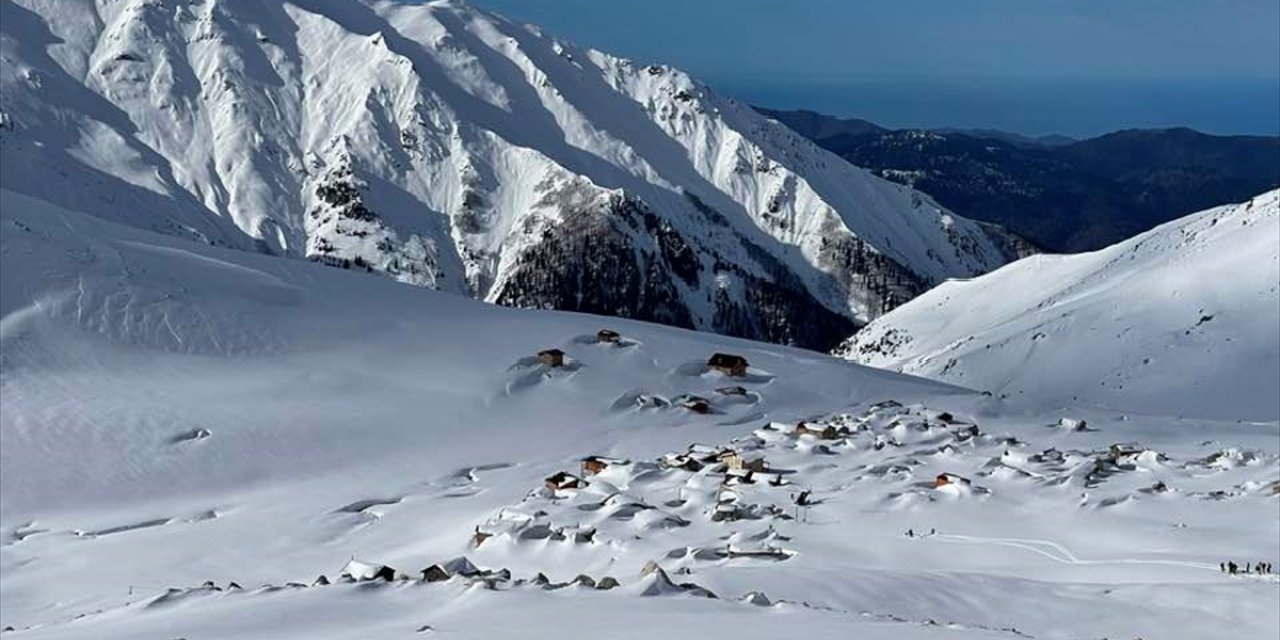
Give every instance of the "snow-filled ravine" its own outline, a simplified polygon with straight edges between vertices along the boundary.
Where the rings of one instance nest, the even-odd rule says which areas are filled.
[[[680,636],[743,638],[1269,638],[1280,632],[1280,580],[1254,566],[1280,560],[1280,427],[1277,423],[1187,419],[1023,404],[797,350],[628,321],[554,312],[512,310],[405,286],[377,276],[218,248],[127,227],[0,191],[0,622],[6,638],[558,638],[578,631],[612,639]]]

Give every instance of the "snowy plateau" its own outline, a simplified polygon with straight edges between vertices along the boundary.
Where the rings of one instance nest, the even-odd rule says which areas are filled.
[[[1257,567],[1280,561],[1280,413],[1277,409],[1277,193],[1194,215],[1095,254],[1030,257],[986,274],[1024,253],[1015,237],[948,213],[922,194],[875,179],[668,67],[642,66],[570,45],[460,3],[0,0],[0,638],[123,640],[447,638],[807,638],[1068,640],[1270,638],[1280,636],[1280,577]],[[807,349],[835,343],[871,321],[842,351],[889,371]]]

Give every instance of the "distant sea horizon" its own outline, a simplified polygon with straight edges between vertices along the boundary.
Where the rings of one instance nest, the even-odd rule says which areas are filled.
[[[889,128],[953,128],[994,129],[1031,136],[1059,134],[1084,139],[1120,130],[1185,127],[1216,135],[1253,135],[1280,136],[1280,78],[1179,79],[1057,78],[927,78],[911,77],[811,78],[798,77],[776,80],[755,78],[708,80],[715,90],[751,104],[776,109],[805,109],[835,116],[864,119]]]

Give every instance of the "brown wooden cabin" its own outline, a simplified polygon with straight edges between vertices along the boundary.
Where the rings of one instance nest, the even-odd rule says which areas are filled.
[[[438,564],[434,564],[429,567],[421,571],[422,579],[427,582],[439,582],[449,580],[451,576],[448,571]]]
[[[478,525],[475,528],[471,541],[471,545],[476,548],[482,545],[484,541],[493,536],[494,534],[482,531]]]
[[[580,489],[584,485],[581,479],[569,473],[562,471],[546,478],[545,483],[546,488],[554,492],[555,491],[571,489]]]
[[[564,361],[565,353],[559,349],[554,348],[541,351],[537,354],[538,360],[541,364],[550,367],[560,367],[564,365]]]
[[[602,329],[597,332],[596,337],[598,343],[615,344],[619,343],[621,339],[621,335],[616,331],[608,329]]]
[[[799,422],[794,431],[794,436],[799,437],[805,435],[812,435],[820,439],[827,440],[835,440],[849,433],[846,428],[838,428],[832,425],[827,425],[821,428],[815,426],[811,426],[804,422]]]
[[[744,358],[737,355],[722,353],[715,353],[708,360],[707,365],[709,368],[717,370],[731,377],[742,377],[746,375],[748,366],[748,361]]]
[[[608,468],[608,463],[600,457],[593,456],[585,458],[581,461],[581,472],[584,477],[597,474],[604,471]]]
[[[704,464],[694,456],[685,454],[668,454],[661,459],[663,465],[669,468],[678,468],[695,474],[704,468]]]
[[[941,473],[935,479],[934,488],[939,488],[953,484],[960,486],[965,486],[971,484],[971,481],[958,475],[949,473]]]
[[[704,398],[696,396],[689,396],[680,403],[684,408],[694,413],[701,414],[709,414],[711,410],[710,402]]]
[[[620,460],[603,456],[589,456],[581,459],[581,475],[584,477],[595,475],[604,471],[614,464],[625,464],[626,460]]]
[[[1138,443],[1116,443],[1109,446],[1108,457],[1112,462],[1118,462],[1120,458],[1137,455],[1141,453],[1144,449]]]

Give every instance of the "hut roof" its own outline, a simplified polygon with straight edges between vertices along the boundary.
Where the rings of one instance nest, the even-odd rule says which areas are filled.
[[[482,573],[466,556],[459,556],[443,564],[443,568],[449,573],[465,576],[472,576]]]
[[[387,575],[388,571],[394,576],[395,570],[387,565],[372,563],[368,563],[352,559],[342,568],[340,575],[348,576],[358,581],[371,580]]]
[[[744,357],[732,354],[720,353],[715,353],[708,359],[708,365],[713,366],[720,366],[731,367],[739,365],[746,365],[747,361]]]
[[[591,455],[593,456],[588,456],[581,459],[582,462],[598,461],[607,464],[626,464],[628,460],[598,455]]]

